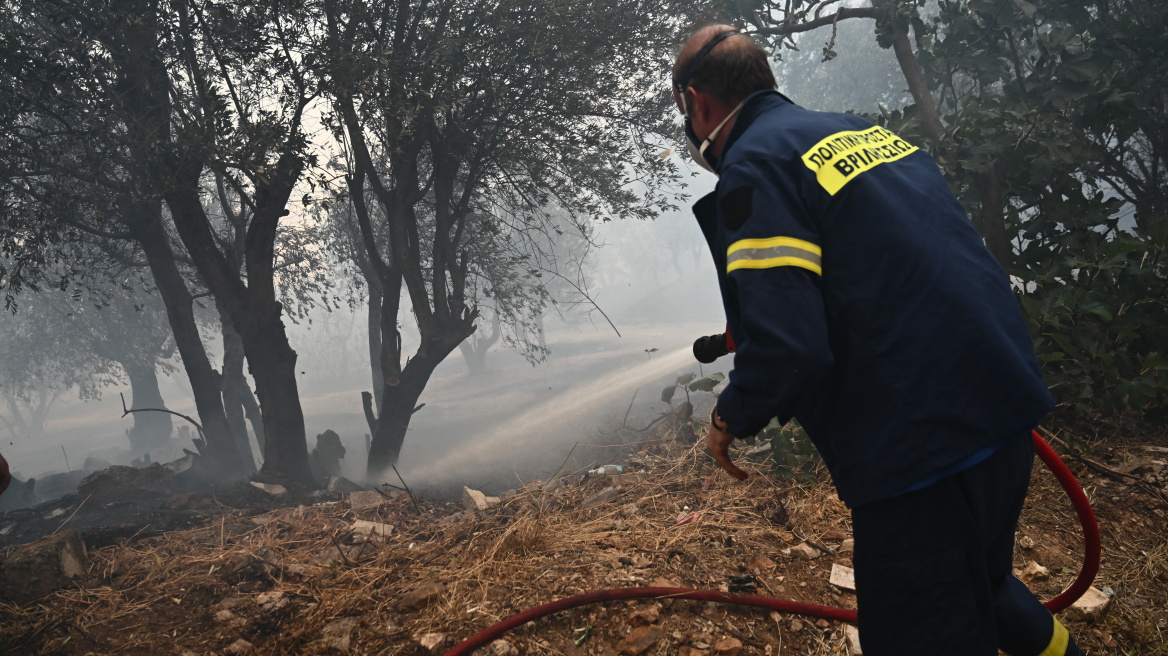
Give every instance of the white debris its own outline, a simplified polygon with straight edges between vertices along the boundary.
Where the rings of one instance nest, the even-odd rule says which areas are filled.
[[[845,590],[855,591],[855,587],[854,570],[849,567],[833,563],[830,575],[829,582],[833,585]]]

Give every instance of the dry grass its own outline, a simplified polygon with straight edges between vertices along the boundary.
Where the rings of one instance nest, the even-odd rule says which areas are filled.
[[[580,503],[606,485],[605,480],[574,481],[554,495],[535,481],[487,513],[460,512],[453,504],[422,502],[420,514],[406,498],[392,498],[377,507],[353,511],[347,503],[282,509],[254,517],[240,511],[222,514],[203,527],[93,551],[90,575],[35,605],[0,607],[0,645],[17,654],[220,654],[238,638],[254,643],[256,654],[336,654],[345,618],[355,618],[349,649],[353,654],[425,654],[416,637],[437,633],[446,639],[437,652],[512,614],[543,602],[598,589],[659,584],[726,590],[731,577],[755,576],[759,594],[854,607],[854,596],[827,583],[832,562],[850,565],[849,555],[823,536],[829,531],[851,533],[847,511],[827,484],[802,487],[772,477],[765,463],[746,463],[752,479],[742,484],[717,471],[697,448],[657,443],[636,454],[628,469],[643,474],[642,480],[622,479],[617,499],[587,510]],[[1140,504],[1156,502],[1122,486],[1087,477],[1087,486],[1122,500],[1099,499],[1106,542],[1101,582],[1118,590],[1116,611],[1097,625],[1070,628],[1094,654],[1168,654],[1165,648],[1168,543],[1162,523],[1134,523],[1152,516]],[[710,644],[729,636],[740,639],[749,655],[848,653],[842,625],[698,603],[661,600],[663,638],[645,654],[677,654],[680,646]],[[525,654],[610,655],[629,631],[628,613],[653,604],[647,601],[577,609],[514,631],[508,638]],[[1021,531],[1041,543],[1033,551],[1019,550],[1019,565],[1032,558],[1057,571],[1041,592],[1055,591],[1073,576],[1057,568],[1077,566],[1079,537],[1073,516],[1048,475],[1038,474]],[[364,539],[349,528],[356,518],[395,525],[389,539]],[[792,559],[784,550],[808,539],[836,552],[810,562]],[[412,609],[400,603],[415,589],[435,581],[444,587],[437,597]],[[784,502],[791,524],[775,525],[767,517]],[[698,521],[678,522],[696,513]]]

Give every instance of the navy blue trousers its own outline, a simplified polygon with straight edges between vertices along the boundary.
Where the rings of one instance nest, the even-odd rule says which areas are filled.
[[[1081,652],[1066,631],[1012,573],[1015,530],[1029,484],[1034,453],[1029,435],[1002,447],[984,461],[922,489],[853,508],[854,558],[861,646],[866,656],[997,656],[999,648],[1011,656],[1079,656]]]

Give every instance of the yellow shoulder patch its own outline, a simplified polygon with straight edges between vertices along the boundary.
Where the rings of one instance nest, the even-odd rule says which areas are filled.
[[[818,183],[830,194],[834,195],[856,176],[883,163],[898,160],[920,149],[910,144],[880,125],[861,131],[844,131],[833,134],[822,140],[801,156],[806,166],[816,174]]]

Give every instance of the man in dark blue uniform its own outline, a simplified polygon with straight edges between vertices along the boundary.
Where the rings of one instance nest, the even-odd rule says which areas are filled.
[[[778,93],[764,49],[728,25],[699,29],[679,54],[673,70],[674,92],[695,161],[720,176],[716,189],[693,207],[716,264],[730,336],[736,345],[734,369],[712,415],[707,443],[718,462],[737,478],[747,477],[726,455],[731,440],[756,434],[773,418],[799,421],[824,457],[842,500],[852,509],[860,636],[868,656],[965,655],[1058,656],[1081,653],[1064,629],[1011,573],[1014,536],[1034,458],[1029,432],[1053,406],[1005,274],[983,244],[928,153],[857,116],[806,111]]]

